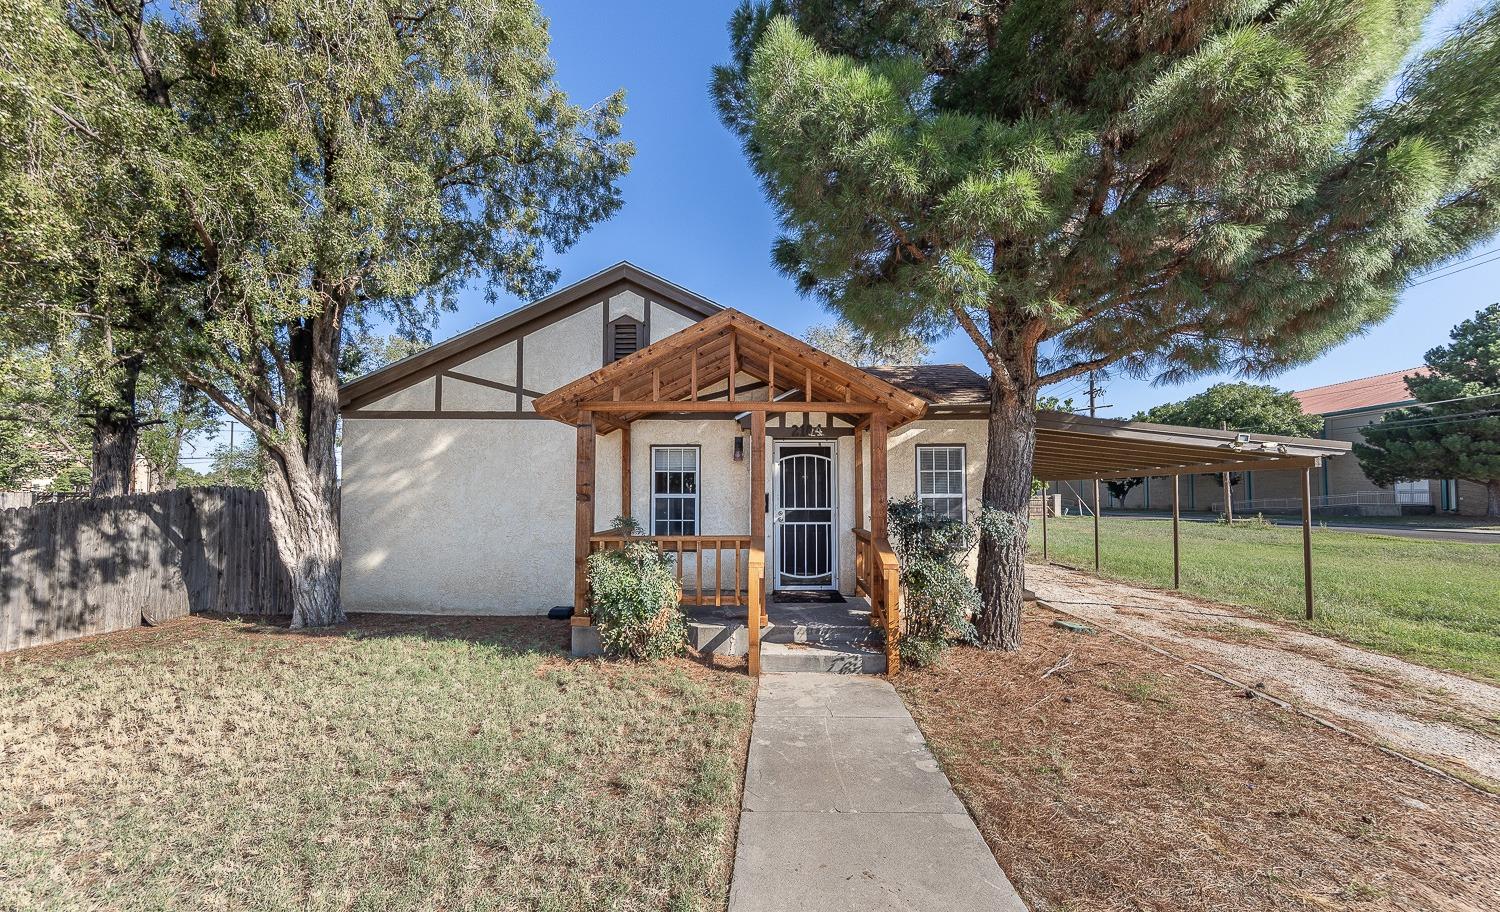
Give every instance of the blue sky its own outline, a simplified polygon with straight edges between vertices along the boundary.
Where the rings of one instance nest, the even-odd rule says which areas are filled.
[[[735,2],[660,2],[600,4],[593,0],[540,0],[550,21],[559,81],[576,103],[589,104],[622,87],[627,91],[626,135],[638,145],[631,172],[622,183],[624,205],[613,219],[597,227],[566,253],[550,257],[567,284],[625,258],[723,304],[745,311],[793,333],[829,317],[816,302],[800,298],[771,265],[769,251],[776,232],[775,219],[734,138],[719,122],[707,90],[711,66],[728,58],[727,20]],[[1285,388],[1300,388],[1415,366],[1426,350],[1445,341],[1450,327],[1500,297],[1500,261],[1408,289],[1394,317],[1318,359],[1270,381]],[[1219,376],[1168,388],[1120,378],[1105,381],[1107,414],[1125,416],[1158,402],[1179,399],[1224,378]],[[433,336],[443,339],[523,302],[506,300],[491,308],[477,290],[466,296],[457,312],[444,314]],[[980,370],[983,362],[968,339],[957,335],[938,344],[933,360],[965,362]],[[1459,20],[1474,4],[1457,2],[1440,10],[1432,25],[1440,30]],[[1085,383],[1062,383],[1054,392],[1073,392]]]
[[[549,257],[566,285],[625,258],[724,305],[750,313],[794,334],[829,317],[816,302],[802,299],[770,263],[770,246],[777,232],[774,217],[733,136],[720,124],[708,92],[711,66],[728,59],[727,21],[736,1],[671,0],[601,4],[595,0],[539,0],[550,22],[559,82],[576,103],[589,105],[621,87],[628,93],[624,132],[638,147],[630,173],[621,184],[625,204],[613,219],[596,227],[567,252]],[[1500,297],[1500,261],[1408,289],[1394,317],[1320,358],[1270,381],[1284,388],[1303,388],[1417,365],[1426,350],[1445,341],[1452,325]],[[1167,388],[1121,378],[1104,381],[1104,415],[1123,417],[1160,402],[1183,398],[1225,377],[1213,377]],[[506,298],[491,306],[477,287],[464,297],[457,311],[443,314],[433,334],[438,342],[525,302]],[[940,342],[932,360],[964,362],[985,373],[978,351],[961,334]],[[1468,0],[1443,7],[1431,25],[1445,30],[1477,4]],[[1060,384],[1052,393],[1077,393],[1087,384],[1081,381]],[[196,448],[206,453],[216,441]]]

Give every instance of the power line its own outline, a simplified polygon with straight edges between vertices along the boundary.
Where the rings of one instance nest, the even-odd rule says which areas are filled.
[[[1411,288],[1449,277],[1468,270],[1500,261],[1500,250],[1487,252],[1465,260],[1461,260],[1442,271],[1425,276],[1421,281],[1409,283],[1406,287]],[[1488,258],[1466,265],[1461,265],[1482,256]],[[1460,268],[1451,268],[1456,265]]]
[[[1451,415],[1437,415],[1399,420],[1388,422],[1377,422],[1369,426],[1376,429],[1382,428],[1409,427],[1413,428],[1435,426],[1452,423],[1461,423],[1467,421],[1477,421],[1490,416],[1500,415],[1500,409],[1489,409]]]

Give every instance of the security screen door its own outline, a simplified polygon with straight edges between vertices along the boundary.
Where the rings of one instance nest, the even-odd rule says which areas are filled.
[[[774,489],[776,493],[774,528],[776,552],[775,589],[827,589],[836,586],[834,521],[835,501],[832,447],[824,445],[797,444],[776,445]]]

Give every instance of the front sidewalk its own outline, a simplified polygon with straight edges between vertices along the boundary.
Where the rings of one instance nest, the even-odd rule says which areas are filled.
[[[887,907],[938,912],[1024,912],[1024,906],[930,752],[913,719],[890,683],[875,677],[815,673],[763,674],[756,706],[729,906],[730,912],[784,912],[801,908],[838,912]]]

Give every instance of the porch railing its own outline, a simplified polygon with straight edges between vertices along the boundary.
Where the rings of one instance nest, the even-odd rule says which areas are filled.
[[[851,531],[855,540],[856,592],[869,600],[871,607],[871,625],[884,630],[887,674],[895,674],[900,670],[899,644],[902,628],[900,572],[899,562],[885,537],[875,538],[868,529],[856,528]]]
[[[615,531],[591,535],[591,551],[618,549],[628,541],[649,541],[655,543],[660,550],[675,557],[675,574],[682,591],[681,604],[699,606],[748,605],[750,600],[750,580],[752,575],[749,560],[750,536],[627,536]]]

